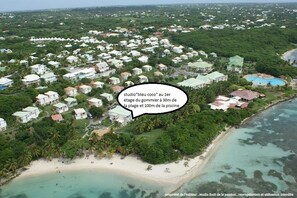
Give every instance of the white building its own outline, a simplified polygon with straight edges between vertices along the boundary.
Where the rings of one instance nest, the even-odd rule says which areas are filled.
[[[78,87],[80,88],[79,89],[81,93],[87,94],[91,92],[92,91],[92,87],[87,85],[82,85]]]
[[[101,107],[103,105],[102,100],[95,98],[90,98],[92,99],[88,99],[88,102],[90,106]]]
[[[74,109],[75,117],[76,120],[85,119],[87,118],[87,112],[82,108],[78,108],[80,109]]]
[[[5,131],[7,127],[7,123],[6,122],[3,118],[0,118],[0,132],[3,131]]]
[[[49,104],[48,100],[48,96],[47,96],[43,94],[40,94],[36,96],[36,104],[38,104],[42,106]]]
[[[123,80],[127,80],[131,75],[132,77],[132,74],[128,72],[123,72],[121,73],[121,77]]]
[[[47,91],[49,92],[43,93],[47,96],[48,96],[49,103],[52,104],[59,101],[59,94],[57,92],[51,91]]]
[[[113,122],[115,121],[121,123],[123,125],[127,124],[128,122],[132,120],[132,117],[131,112],[118,105],[116,107],[108,111],[109,119]]]
[[[96,82],[92,82],[91,84],[93,88],[103,88],[104,84],[103,82],[97,81]]]
[[[45,80],[46,83],[51,83],[57,81],[57,79],[56,75],[52,72],[48,73],[46,73],[40,76],[40,78]]]
[[[53,61],[49,61],[48,64],[56,68],[60,67],[60,62]]]
[[[100,94],[100,96],[108,100],[108,101],[112,101],[113,99],[113,98],[112,94],[107,93],[104,93]]]
[[[23,84],[27,86],[35,84],[39,84],[40,82],[40,77],[38,75],[34,74],[29,74],[31,75],[24,76],[24,78],[22,80]]]
[[[75,56],[70,56],[66,58],[69,63],[72,64],[77,63],[79,60],[79,58]]]
[[[72,107],[77,105],[78,104],[76,99],[74,98],[69,97],[63,100],[66,102],[66,103],[68,107]]]
[[[109,80],[112,85],[116,85],[120,83],[120,79],[116,77],[113,77],[109,78]]]
[[[125,57],[121,57],[120,60],[121,60],[125,63],[131,62],[132,60],[132,58],[127,56],[123,56]]]
[[[168,68],[169,67],[165,65],[161,63],[162,64],[158,64],[157,67],[158,67],[160,71],[166,71]]]
[[[152,66],[148,65],[145,65],[141,68],[143,68],[143,70],[147,72],[152,70]]]
[[[65,92],[67,96],[73,97],[77,96],[78,93],[76,88],[72,87],[68,87],[64,89]]]
[[[147,63],[148,61],[148,56],[142,56],[138,58],[139,61],[143,63]]]
[[[5,77],[1,77],[3,78],[0,78],[0,86],[9,87],[13,84],[13,81],[12,80]]]
[[[37,65],[30,66],[31,70],[31,72],[39,75],[46,73],[47,69],[47,67],[45,65],[41,64],[35,64]]]
[[[54,105],[53,105],[55,109],[56,112],[60,114],[65,112],[69,110],[68,106],[64,103],[58,103]]]
[[[39,109],[36,107],[28,107],[22,110],[23,111],[18,111],[13,114],[13,116],[15,116],[18,122],[23,123],[27,123],[32,120],[38,118],[38,117],[40,113]]]
[[[173,47],[172,51],[175,53],[179,54],[183,53],[183,48],[185,47],[181,46],[178,46],[180,47],[174,46],[176,47]]]
[[[134,75],[140,75],[142,73],[142,69],[138,68],[133,68],[132,70]]]
[[[107,63],[109,63],[117,68],[122,68],[124,66],[123,61],[116,59],[111,59],[107,61],[109,62]]]
[[[148,78],[146,76],[142,75],[140,75],[139,77],[138,75],[139,81],[140,83],[144,83],[148,82]]]
[[[228,76],[216,71],[214,72],[213,72],[205,76],[208,78],[212,81],[215,82],[226,81],[228,80]]]
[[[105,62],[100,62],[96,64],[95,67],[96,71],[101,72],[103,72],[109,70],[109,65]]]

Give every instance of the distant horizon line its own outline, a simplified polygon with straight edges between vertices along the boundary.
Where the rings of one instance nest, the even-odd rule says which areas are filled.
[[[137,4],[125,5],[112,5],[100,6],[96,6],[76,7],[70,7],[66,8],[66,7],[49,8],[31,9],[4,11],[0,11],[0,13],[11,13],[30,12],[47,11],[66,10],[80,9],[97,8],[108,8],[132,7],[136,7],[155,6],[164,6],[183,5],[190,5],[209,4],[285,4],[296,3],[297,5],[297,2],[293,1],[283,2],[273,2],[275,1],[267,2],[251,2],[246,1],[248,2],[211,2],[205,3],[207,2],[187,3],[178,3],[158,4],[145,4],[141,5]]]

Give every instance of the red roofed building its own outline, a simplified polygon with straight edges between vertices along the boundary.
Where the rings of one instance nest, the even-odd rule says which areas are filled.
[[[63,118],[61,114],[53,114],[55,115],[51,115],[51,117],[53,121],[57,121],[58,122],[63,121]]]
[[[236,90],[238,91],[234,91],[230,94],[232,97],[236,97],[236,96],[241,98],[242,101],[251,101],[259,97],[261,95],[257,92],[256,92],[249,90]]]

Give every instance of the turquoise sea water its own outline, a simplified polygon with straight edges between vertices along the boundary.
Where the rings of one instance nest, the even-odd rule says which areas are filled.
[[[85,171],[66,172],[42,175],[42,176],[27,177],[23,179],[14,180],[7,185],[2,187],[0,195],[0,198],[105,198],[118,197],[122,198],[135,197],[162,197],[164,194],[162,187],[152,183],[145,183],[144,181],[140,181],[121,175],[108,172],[99,172],[95,170],[91,171],[83,170]]]
[[[273,197],[285,197],[277,193],[286,193],[291,197],[297,197],[297,106],[297,99],[295,99],[275,106],[253,118],[246,124],[239,128],[234,130],[226,140],[220,146],[218,150],[211,158],[209,162],[197,177],[182,186],[177,193],[201,193],[208,197],[213,197],[210,193],[237,193],[236,198],[241,193],[269,193],[277,195]],[[41,198],[110,198],[114,198],[163,197],[165,189],[157,184],[147,183],[120,175],[110,173],[94,171],[77,171],[75,172],[66,172],[59,174],[52,174],[16,180],[1,188],[0,198],[14,198],[18,197]]]
[[[274,197],[285,197],[286,194],[289,197],[297,197],[297,121],[297,100],[295,99],[275,106],[266,111],[261,113],[246,124],[234,131],[211,158],[208,164],[196,178],[182,187],[178,192],[213,193],[237,193],[237,196],[242,193],[244,194],[251,193],[256,195],[269,193],[275,195]]]

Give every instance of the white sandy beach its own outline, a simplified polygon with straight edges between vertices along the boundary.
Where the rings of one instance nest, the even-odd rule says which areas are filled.
[[[115,172],[139,179],[143,179],[149,182],[157,182],[161,185],[166,186],[173,191],[178,188],[184,183],[191,180],[198,175],[200,171],[207,163],[217,149],[224,140],[233,130],[232,128],[224,132],[215,138],[209,147],[205,150],[203,154],[192,159],[189,159],[187,168],[184,164],[187,160],[182,160],[178,162],[169,163],[169,164],[152,165],[152,170],[148,171],[147,168],[150,164],[144,162],[134,157],[128,156],[123,159],[119,155],[115,155],[110,159],[102,158],[104,159],[98,159],[91,155],[87,158],[81,158],[73,160],[71,163],[66,164],[58,159],[53,159],[52,161],[40,160],[34,161],[28,166],[28,170],[24,171],[19,177],[15,179],[20,179],[25,177],[50,173],[57,173],[65,171],[88,170],[103,170]],[[166,171],[167,168],[170,171]]]
[[[289,58],[290,60],[290,58],[295,51],[297,51],[297,49],[292,49],[292,50],[285,52],[281,57],[283,60],[288,61]]]

